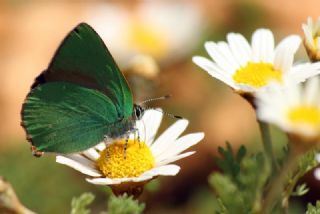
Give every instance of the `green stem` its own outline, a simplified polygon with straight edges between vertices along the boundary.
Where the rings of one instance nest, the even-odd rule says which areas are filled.
[[[262,206],[262,213],[269,214],[273,209],[276,203],[279,199],[281,196],[284,186],[287,181],[289,173],[291,173],[296,167],[298,162],[299,156],[299,152],[294,149],[290,150],[290,151],[286,161],[281,170],[279,175],[276,177],[274,177],[270,184],[270,189],[267,191],[265,199]]]
[[[293,191],[296,184],[303,175],[302,173],[298,171],[288,183],[287,187],[284,190],[282,202],[281,204],[282,208],[285,212],[286,213],[288,213],[289,205],[289,199]]]
[[[262,140],[265,152],[266,152],[267,157],[271,160],[273,172],[277,172],[278,170],[278,165],[273,152],[272,144],[271,140],[270,133],[269,125],[266,123],[259,120],[258,120],[260,131],[262,136]]]

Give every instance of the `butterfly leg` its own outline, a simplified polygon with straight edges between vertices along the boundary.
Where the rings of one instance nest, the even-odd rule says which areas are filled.
[[[129,139],[129,133],[126,137],[124,147],[124,159],[126,159],[126,153]]]
[[[110,153],[108,147],[111,143],[112,141],[112,139],[106,135],[104,136],[104,140],[103,140],[106,146],[106,150],[107,154],[106,153],[107,159],[107,161],[110,157]]]
[[[35,146],[31,146],[32,155],[36,157],[41,157],[44,153],[45,152],[38,151],[36,147]]]

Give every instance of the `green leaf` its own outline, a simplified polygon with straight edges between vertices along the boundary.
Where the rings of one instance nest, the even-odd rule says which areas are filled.
[[[313,205],[309,203],[307,206],[307,210],[305,214],[320,214],[320,201],[317,201],[315,206],[313,206]]]
[[[145,208],[145,204],[141,203],[141,204],[136,200],[134,200],[132,196],[128,196],[125,194],[121,196],[119,196],[117,197],[113,195],[109,198],[108,205],[108,210],[107,214],[141,214]]]
[[[229,144],[231,143],[226,142],[226,149],[225,149],[221,147],[218,148],[218,151],[222,157],[220,158],[216,158],[216,162],[218,166],[222,169],[224,173],[229,175],[233,178],[236,178],[240,171],[240,163],[245,156],[246,154],[246,149],[242,144],[240,147],[235,156],[234,158],[234,156],[232,146]]]
[[[73,198],[71,203],[72,211],[71,209],[71,214],[89,214],[92,212],[86,207],[88,206],[92,203],[95,197],[92,193],[83,193],[82,195],[76,198],[76,197]]]
[[[231,145],[227,144],[227,149],[219,148],[219,153],[223,156],[218,161],[219,166],[223,169],[224,173],[213,173],[209,178],[209,182],[218,196],[219,204],[219,208],[218,213],[231,214],[236,213],[240,214],[255,213],[261,209],[262,203],[262,196],[266,184],[271,172],[270,164],[266,159],[263,153],[259,153],[255,155],[246,156],[246,150],[244,146],[241,146],[234,156]]]

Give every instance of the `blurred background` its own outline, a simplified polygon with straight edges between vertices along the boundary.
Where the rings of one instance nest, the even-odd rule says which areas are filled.
[[[295,33],[302,35],[301,25],[310,16],[316,19],[319,14],[320,1],[316,0],[293,1],[289,0],[278,1],[274,0],[263,1],[245,0],[204,0],[102,1],[78,1],[0,0],[0,119],[0,176],[4,176],[12,184],[23,204],[38,213],[69,213],[71,198],[89,190],[97,195],[93,208],[97,211],[104,209],[106,205],[106,187],[97,187],[86,183],[83,175],[67,167],[56,164],[53,156],[48,155],[38,159],[32,157],[24,132],[20,125],[20,115],[21,105],[35,77],[46,68],[59,44],[68,32],[80,22],[86,22],[93,26],[103,39],[121,68],[125,71],[135,96],[136,103],[148,98],[171,94],[173,98],[154,105],[162,107],[165,111],[182,116],[190,120],[189,132],[203,131],[206,135],[204,140],[191,150],[197,150],[197,154],[178,162],[183,167],[177,177],[163,178],[149,186],[140,199],[147,204],[146,213],[214,213],[215,195],[207,183],[207,177],[212,171],[217,170],[214,160],[218,145],[224,145],[226,140],[235,146],[243,144],[249,145],[251,151],[260,149],[261,145],[254,113],[249,104],[224,85],[211,77],[191,62],[191,56],[196,55],[207,56],[202,44],[207,40],[225,40],[226,33],[231,31],[243,33],[248,39],[257,27],[271,28],[275,35],[277,41],[289,34]],[[320,187],[311,174],[305,178],[312,190],[305,196],[304,200],[314,201],[318,198]],[[128,68],[140,65],[141,59],[152,65],[156,64],[152,74],[140,73]],[[279,148],[286,143],[285,137],[277,130],[273,128],[273,136],[276,143],[275,147]],[[161,129],[165,129],[174,120],[165,116]],[[304,49],[300,47],[299,58],[307,59]],[[304,204],[303,199],[295,204]]]

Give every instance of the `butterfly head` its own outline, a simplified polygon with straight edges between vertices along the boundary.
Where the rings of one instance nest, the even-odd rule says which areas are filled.
[[[167,99],[171,96],[169,95],[165,95],[167,96],[164,96],[156,98],[146,100],[142,102],[138,105],[139,104],[134,104],[134,109],[132,115],[135,120],[140,120],[143,116],[145,112],[146,111],[152,109],[156,111],[159,111],[172,118],[178,119],[182,119],[182,117],[180,116],[175,115],[165,112],[160,109],[160,110],[156,108],[148,107],[148,106],[146,107],[142,106],[143,104],[154,101],[159,100]]]
[[[139,105],[135,104],[134,103],[133,111],[133,115],[132,115],[135,120],[140,120],[143,116],[145,112],[146,109],[143,107]]]

